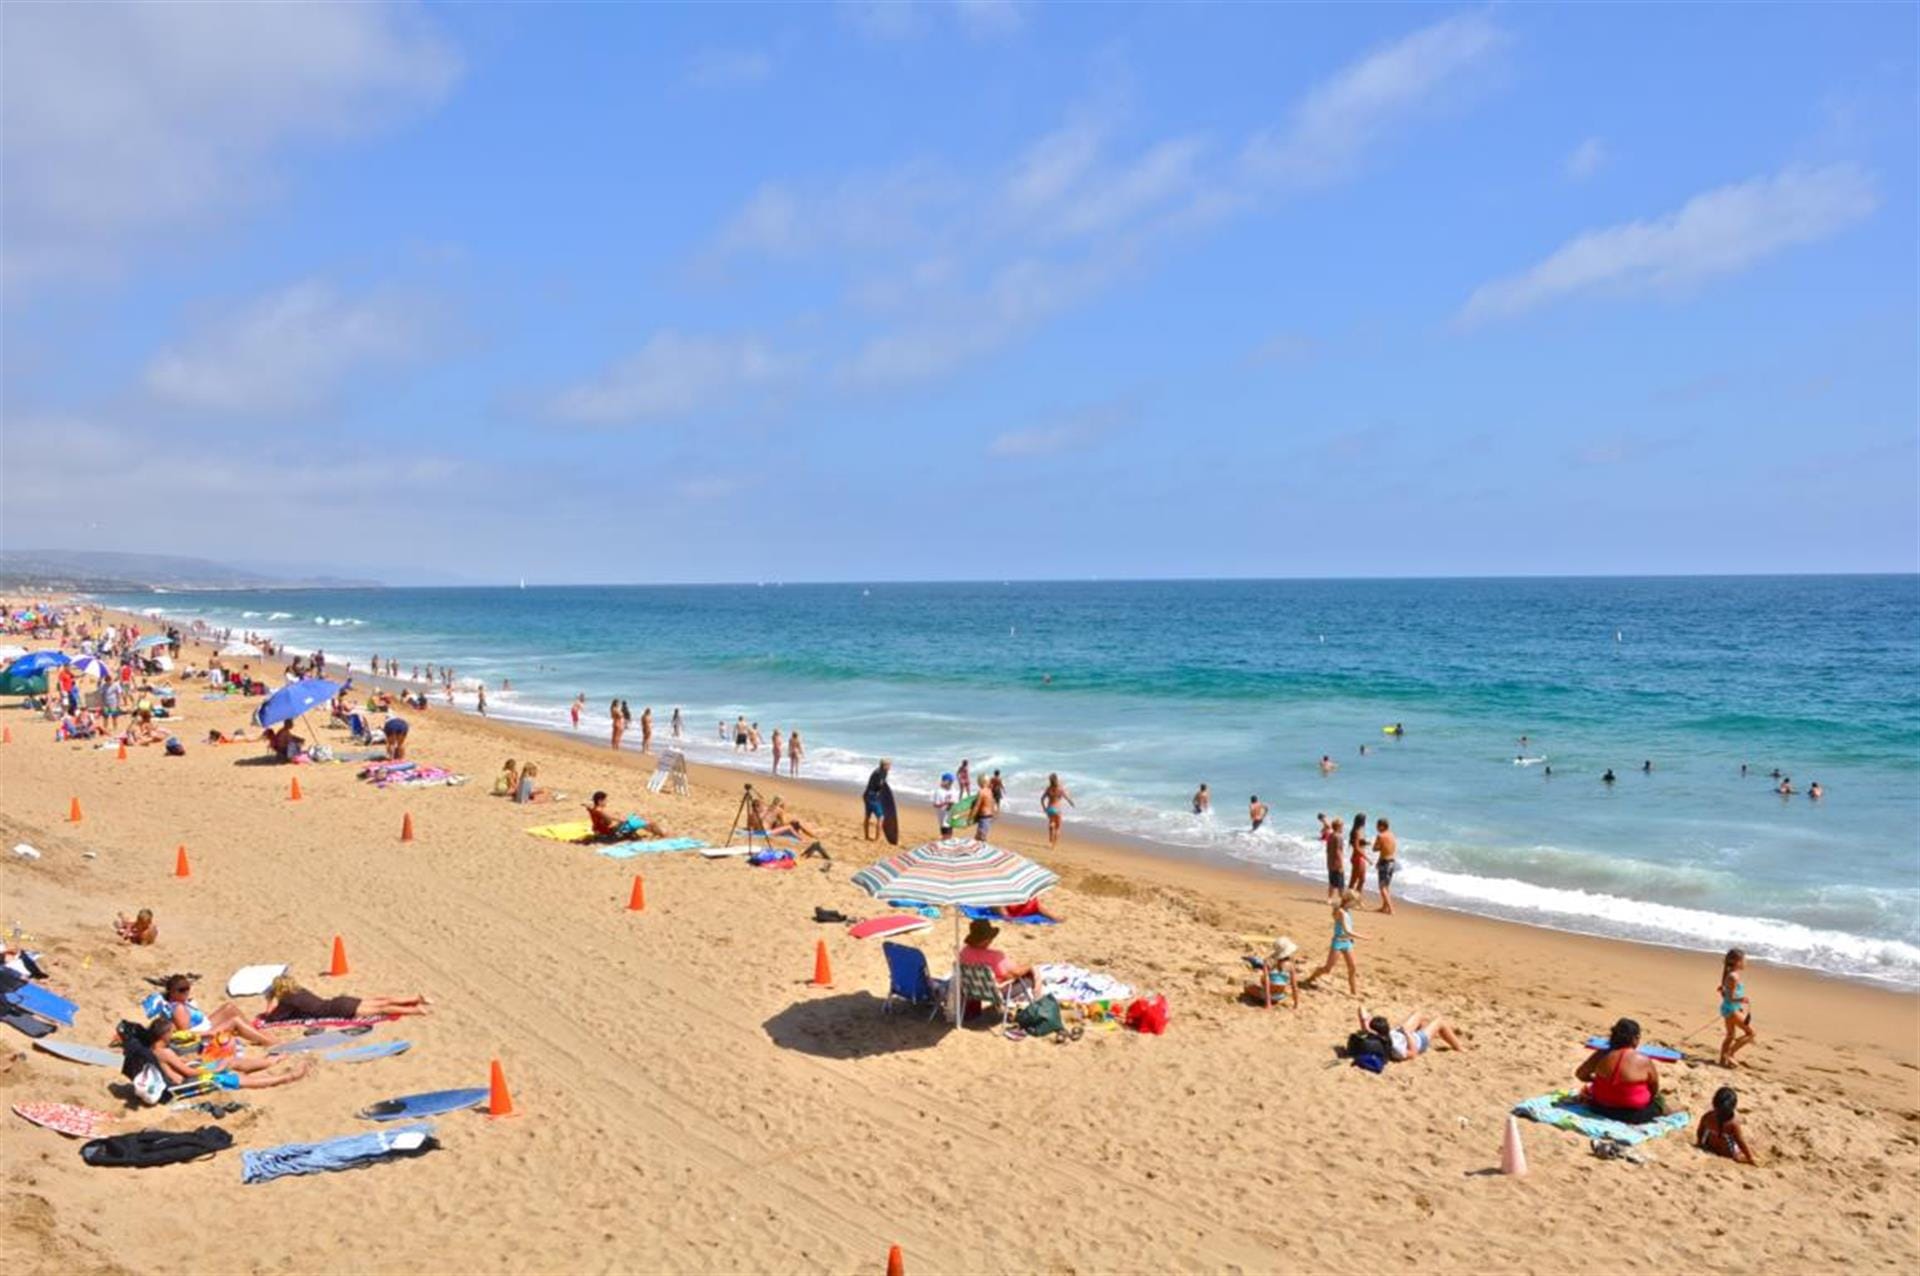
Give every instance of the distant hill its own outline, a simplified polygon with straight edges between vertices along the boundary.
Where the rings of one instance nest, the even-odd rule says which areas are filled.
[[[56,550],[0,551],[0,587],[63,590],[131,592],[145,590],[190,591],[271,588],[378,588],[381,582],[326,575],[303,576],[274,574],[193,557],[125,552]]]

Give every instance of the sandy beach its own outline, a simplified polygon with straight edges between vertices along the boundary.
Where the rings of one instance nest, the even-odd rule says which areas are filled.
[[[1291,934],[1316,964],[1330,932],[1323,889],[1309,883],[1069,836],[1051,851],[1037,827],[1003,824],[1000,840],[1059,871],[1057,928],[1005,927],[999,943],[1015,961],[1071,961],[1167,996],[1172,1022],[1161,1038],[1095,1025],[1072,1043],[1006,1039],[987,1015],[960,1030],[880,1009],[888,978],[879,945],[812,919],[817,906],[864,918],[888,911],[847,880],[885,849],[862,841],[857,797],[802,781],[770,780],[833,853],[786,873],[679,853],[617,860],[525,835],[527,826],[575,817],[591,791],[714,843],[726,837],[745,774],[695,766],[686,797],[646,793],[653,758],[448,711],[414,713],[409,755],[471,777],[464,786],[376,791],[348,765],[261,766],[259,746],[208,747],[207,730],[245,731],[253,699],[202,700],[196,683],[179,682],[184,758],[56,741],[38,716],[0,705],[0,842],[37,848],[37,861],[4,854],[5,914],[51,962],[52,985],[82,1006],[74,1038],[104,1045],[156,974],[198,971],[203,1007],[240,965],[283,961],[320,993],[430,994],[436,1013],[374,1030],[414,1044],[404,1056],[328,1065],[225,1120],[237,1149],[200,1163],[134,1172],[84,1166],[72,1141],[9,1116],[0,1131],[7,1176],[6,1249],[15,1270],[879,1272],[897,1243],[911,1272],[1562,1271],[1599,1265],[1710,1271],[1912,1270],[1920,1258],[1920,1005],[1914,996],[1758,964],[1748,972],[1761,1038],[1732,1075],[1713,1064],[1717,1020],[1665,1072],[1669,1096],[1697,1118],[1716,1087],[1734,1083],[1763,1164],[1750,1169],[1693,1150],[1691,1130],[1645,1143],[1650,1164],[1599,1160],[1578,1135],[1523,1122],[1528,1176],[1495,1173],[1507,1110],[1518,1100],[1572,1085],[1584,1038],[1627,1014],[1672,1043],[1713,1016],[1719,959],[1419,909],[1360,914],[1361,1001],[1336,976],[1305,995],[1298,1013],[1242,1001],[1244,935]],[[517,1113],[440,1117],[442,1150],[414,1161],[242,1187],[237,1150],[352,1133],[367,1102],[420,1091],[482,1085],[500,1060]],[[62,1100],[123,1114],[122,1127],[193,1128],[202,1114],[133,1109],[106,1090],[119,1076],[50,1058],[9,1032],[0,1068],[6,1101]],[[1420,1007],[1446,1014],[1469,1044],[1370,1074],[1335,1059],[1360,1003],[1397,1019]],[[523,809],[487,793],[503,759],[533,760],[566,803]],[[114,942],[114,913],[153,908],[161,938],[146,950]],[[937,974],[948,968],[946,920],[916,935]],[[910,803],[902,844],[934,836],[930,811]],[[352,974],[322,977],[334,935],[344,938]],[[833,987],[810,987],[819,940],[832,959]],[[645,877],[646,910],[625,908],[635,874]],[[171,876],[182,844],[193,875]]]

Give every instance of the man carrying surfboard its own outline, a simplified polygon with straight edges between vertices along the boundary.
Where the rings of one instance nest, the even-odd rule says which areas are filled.
[[[891,760],[883,758],[870,776],[863,795],[864,803],[863,832],[866,841],[878,840],[886,810],[885,795],[890,789],[888,781]]]

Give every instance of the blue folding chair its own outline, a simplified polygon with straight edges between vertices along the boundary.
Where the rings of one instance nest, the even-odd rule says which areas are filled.
[[[890,1013],[893,1001],[897,998],[912,1006],[930,1006],[929,1020],[940,1011],[940,997],[930,976],[926,955],[921,949],[887,940],[882,946],[889,967],[890,987],[883,1003],[883,1013]]]

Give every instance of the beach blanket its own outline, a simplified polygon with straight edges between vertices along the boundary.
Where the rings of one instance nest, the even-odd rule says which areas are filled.
[[[1634,1145],[1687,1127],[1691,1118],[1684,1112],[1669,1113],[1646,1123],[1630,1124],[1600,1116],[1574,1098],[1571,1092],[1561,1091],[1521,1101],[1512,1111],[1517,1115],[1592,1138],[1601,1138],[1625,1145]]]
[[[1043,993],[1052,994],[1060,1002],[1091,1003],[1126,1000],[1134,997],[1134,988],[1106,974],[1063,963],[1041,963],[1036,968]]]
[[[1039,914],[1014,917],[1002,916],[993,909],[968,906],[963,906],[960,911],[969,919],[1021,925],[1058,925],[1057,919]]]
[[[625,842],[606,845],[598,848],[598,854],[609,858],[626,859],[648,854],[688,851],[708,849],[700,838],[683,837],[679,838]]]
[[[581,820],[528,828],[524,831],[529,835],[547,840],[571,843],[580,843],[592,834],[592,826],[589,821]]]
[[[257,1184],[285,1176],[302,1175],[349,1169],[398,1157],[421,1154],[439,1147],[431,1122],[375,1132],[354,1134],[312,1143],[290,1144],[242,1152],[242,1183]]]

